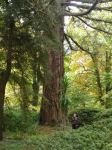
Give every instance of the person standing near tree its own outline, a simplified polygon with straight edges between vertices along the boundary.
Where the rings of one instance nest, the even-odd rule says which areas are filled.
[[[73,114],[75,115],[73,115],[71,123],[72,123],[72,129],[77,129],[79,125],[78,124],[78,118],[76,113]]]

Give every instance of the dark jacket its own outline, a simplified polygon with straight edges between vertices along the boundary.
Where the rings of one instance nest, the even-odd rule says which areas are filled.
[[[71,122],[72,124],[72,128],[74,129],[78,128],[78,118],[77,117],[73,117]]]

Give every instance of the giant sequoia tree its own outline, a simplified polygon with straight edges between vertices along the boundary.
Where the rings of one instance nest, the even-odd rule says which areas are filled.
[[[74,39],[69,35],[68,36],[66,32],[65,34],[63,29],[64,21],[63,16],[68,16],[72,17],[72,21],[74,21],[74,25],[77,20],[75,19],[77,19],[93,29],[102,32],[109,34],[112,34],[107,31],[98,27],[94,27],[90,24],[88,24],[88,19],[91,23],[91,21],[102,22],[106,24],[109,23],[111,24],[107,18],[107,20],[98,18],[93,18],[91,15],[91,12],[94,16],[96,12],[111,12],[111,7],[110,9],[111,4],[111,0],[106,1],[104,0],[80,0],[82,1],[76,0],[64,0],[56,1],[58,0],[54,0],[49,3],[48,7],[50,7],[53,12],[55,18],[57,23],[53,26],[55,27],[50,30],[53,30],[59,41],[58,46],[59,47],[56,51],[54,47],[47,47],[48,55],[48,61],[47,65],[48,69],[45,73],[44,95],[41,108],[40,116],[40,120],[42,124],[47,124],[58,123],[64,119],[64,115],[61,106],[61,97],[62,99],[64,93],[62,92],[64,91],[62,82],[64,73],[63,52],[64,54],[63,43],[63,36],[64,36],[71,50],[74,50],[74,44],[81,50],[85,51],[89,53],[90,53],[88,49],[84,48]]]
[[[64,57],[63,42],[64,35],[63,24],[64,26],[63,10],[59,9],[62,7],[60,7],[61,3],[59,2],[53,1],[51,5],[51,12],[54,11],[53,13],[55,18],[54,22],[51,29],[50,29],[53,34],[54,38],[55,39],[52,39],[53,44],[52,46],[48,45],[47,50],[46,48],[48,58],[47,61],[47,68],[45,71],[45,81],[43,87],[43,98],[41,107],[40,118],[40,123],[43,124],[54,124],[59,123],[62,119],[62,114],[60,102],[61,97],[63,93],[63,87],[62,83],[64,72],[64,65],[63,60],[64,62],[63,55]]]

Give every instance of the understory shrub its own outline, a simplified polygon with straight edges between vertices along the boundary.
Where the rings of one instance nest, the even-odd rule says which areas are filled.
[[[104,119],[111,117],[112,117],[112,109],[106,109],[104,110],[103,110],[95,115],[95,120],[99,120]]]
[[[27,129],[28,128],[32,125],[36,123],[38,123],[38,116],[39,116],[37,112],[33,112],[33,111],[28,113],[27,116],[27,120],[25,117],[22,112],[23,111],[21,111],[17,109],[16,110],[14,109],[10,109],[5,111],[5,116],[4,114],[5,120],[4,118],[5,122],[5,129],[11,131],[26,131]]]
[[[100,111],[101,110],[90,108],[86,108],[84,109],[80,109],[70,113],[69,116],[69,120],[71,121],[73,114],[76,113],[78,118],[79,125],[82,125],[80,126],[87,124],[91,124],[94,120],[95,122],[96,117],[96,113],[97,115]]]
[[[62,131],[58,131],[48,134],[41,134],[33,135],[33,134],[28,137],[23,139],[24,140],[14,140],[16,139],[8,140],[4,140],[4,141],[0,143],[0,150],[112,150],[112,110],[103,110],[103,112],[101,111],[96,113],[95,118],[96,116],[96,120],[90,124],[85,124],[84,126],[74,130],[70,129]],[[97,118],[100,117],[99,119]]]
[[[62,131],[45,135],[30,135],[28,138],[21,141],[20,140],[12,141],[5,141],[1,143],[0,144],[0,148],[4,149],[5,150],[112,150],[112,117],[108,117],[110,118],[103,119],[99,121],[94,122],[92,125],[86,125],[75,130],[70,129],[67,131]]]

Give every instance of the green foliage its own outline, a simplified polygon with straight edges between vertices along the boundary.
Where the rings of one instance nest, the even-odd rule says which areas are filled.
[[[96,120],[93,124],[89,125],[86,125],[78,129],[74,130],[68,129],[70,130],[64,131],[58,131],[58,132],[46,135],[39,134],[37,135],[31,135],[23,140],[24,141],[18,140],[5,140],[5,141],[0,143],[0,148],[4,150],[29,150],[27,149],[36,150],[74,150],[72,149],[81,150],[111,150],[112,148],[112,131],[112,111],[111,109],[109,110],[103,110],[103,112],[100,112],[95,116],[100,117],[100,118]],[[97,112],[97,110],[92,110],[90,111],[86,110],[86,114],[88,112]],[[85,112],[84,109],[83,112]]]
[[[67,90],[69,82],[69,80],[65,74],[63,81],[62,85],[63,83],[63,94],[60,100],[61,106],[64,110],[68,111],[68,108],[70,104],[70,99],[68,95],[66,95]]]
[[[76,108],[82,108],[80,107],[84,108],[85,106],[92,105],[91,103],[93,102],[91,101],[95,99],[90,95],[89,94],[89,93],[84,92],[86,91],[81,91],[79,87],[79,89],[77,88],[76,87],[73,91],[73,93],[71,95],[71,107],[73,110],[76,106]]]
[[[18,110],[10,109],[6,111],[5,114],[5,129],[13,132],[17,131],[21,131],[25,132],[28,131],[28,127],[29,128],[34,124],[38,123],[38,119],[39,115],[35,112],[28,112],[27,117],[28,118],[24,118],[27,116],[23,116],[25,115],[21,112],[23,111]]]
[[[102,112],[97,113],[95,117],[95,120],[99,120],[108,118],[112,117],[112,109],[107,109],[104,111],[103,109]]]
[[[92,108],[87,108],[83,109],[79,109],[75,111],[70,113],[69,116],[69,120],[71,120],[73,116],[74,113],[76,113],[78,118],[79,125],[82,125],[80,126],[87,124],[92,124],[95,120],[97,117],[96,116],[100,111],[100,110]]]

